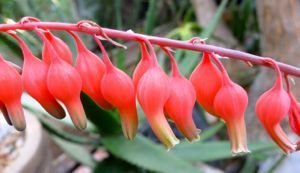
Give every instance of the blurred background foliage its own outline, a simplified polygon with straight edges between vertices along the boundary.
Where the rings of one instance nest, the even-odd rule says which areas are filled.
[[[252,153],[245,156],[232,157],[226,132],[223,122],[216,120],[209,120],[209,116],[196,104],[194,111],[194,118],[197,125],[202,131],[200,141],[189,144],[176,129],[174,125],[170,123],[178,137],[182,139],[181,143],[169,152],[160,145],[145,120],[143,113],[140,111],[139,135],[132,141],[125,140],[121,133],[120,123],[116,111],[105,111],[96,106],[86,95],[82,94],[82,98],[89,121],[88,129],[83,132],[68,132],[64,130],[63,126],[71,126],[70,120],[56,121],[46,114],[36,103],[25,101],[24,106],[35,114],[57,145],[68,155],[79,163],[90,167],[96,172],[143,172],[188,173],[203,172],[204,165],[221,169],[230,172],[255,172],[258,167],[259,161],[265,159],[269,153],[274,151],[274,144],[250,140],[249,145]],[[256,5],[254,0],[230,0],[216,1],[218,8],[213,18],[207,26],[201,26],[197,23],[194,8],[189,0],[75,0],[0,0],[0,22],[4,23],[11,20],[16,21],[25,16],[33,16],[45,21],[76,22],[83,19],[92,20],[105,27],[127,30],[131,29],[135,32],[157,35],[180,40],[186,40],[197,36],[203,38],[212,39],[226,44],[226,40],[213,34],[220,21],[224,21],[240,45],[248,52],[259,54],[259,30],[256,13]],[[119,49],[107,44],[107,49],[111,52],[111,57],[116,64],[130,75],[139,59],[139,51],[136,43],[127,43],[129,50]],[[188,76],[200,60],[201,54],[196,52],[177,50],[175,54],[181,71],[184,75]],[[22,59],[20,49],[14,40],[1,32],[0,37],[0,52],[13,61],[21,65]],[[35,55],[41,56],[41,42],[32,32],[20,32],[22,36],[28,44]],[[76,52],[73,41],[67,33],[55,31],[54,33],[60,37],[70,45],[75,58]],[[99,148],[104,148],[109,155],[106,159],[97,162],[92,155]],[[89,36],[82,34],[80,35],[91,50],[97,52],[97,48]],[[167,58],[158,50],[159,61],[165,70],[170,70]]]

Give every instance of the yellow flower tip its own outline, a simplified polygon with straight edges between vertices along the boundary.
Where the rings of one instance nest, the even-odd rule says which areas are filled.
[[[190,139],[186,138],[186,139],[189,143],[193,143],[199,141],[200,141],[200,135],[199,134],[194,137]]]
[[[123,134],[126,139],[129,140],[133,140],[135,138],[136,134],[135,132],[131,132],[126,130],[123,130]]]
[[[165,143],[165,147],[168,153],[168,151],[169,151],[178,144],[181,143],[179,142],[181,141],[176,138],[172,138],[174,139],[169,141],[170,143],[166,145]]]
[[[78,123],[74,123],[74,125],[78,130],[82,130],[86,129],[87,125],[86,121],[84,122],[79,121]]]
[[[232,155],[233,157],[242,156],[246,154],[251,153],[250,149],[249,151],[248,148],[240,148],[236,150],[232,150]]]

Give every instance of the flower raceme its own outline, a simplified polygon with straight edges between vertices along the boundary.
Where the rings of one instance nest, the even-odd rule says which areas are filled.
[[[218,65],[221,70],[222,80],[222,84],[220,88],[215,96],[214,101],[214,108],[215,114],[224,120],[226,124],[229,137],[230,138],[232,154],[235,155],[246,153],[250,152],[247,146],[247,139],[245,122],[244,117],[248,102],[248,97],[246,91],[241,87],[230,79],[224,67],[218,58],[212,53],[212,57],[216,61]]]
[[[48,113],[57,118],[63,118],[66,113],[61,106],[64,105],[74,124],[79,129],[86,128],[86,116],[80,98],[81,91],[87,93],[102,109],[117,109],[120,115],[124,136],[129,139],[133,139],[137,132],[138,124],[136,101],[139,103],[154,133],[168,150],[179,143],[167,120],[172,119],[180,132],[190,141],[199,140],[199,131],[193,122],[192,115],[193,106],[196,101],[211,114],[225,121],[229,136],[233,155],[248,152],[246,130],[244,116],[248,101],[247,94],[243,88],[231,81],[225,69],[221,63],[211,51],[215,50],[225,55],[230,54],[222,49],[216,49],[211,45],[202,47],[204,51],[202,60],[192,73],[188,81],[179,71],[175,60],[169,49],[162,46],[187,47],[194,49],[193,41],[178,42],[168,39],[160,39],[156,37],[149,37],[128,32],[107,30],[92,22],[86,21],[81,21],[74,25],[44,23],[29,17],[16,24],[1,25],[0,30],[8,33],[16,39],[22,50],[24,60],[22,76],[14,65],[7,62],[0,55],[0,108],[8,124],[15,126],[19,130],[23,130],[26,125],[20,100],[23,89],[40,103]],[[291,127],[295,133],[300,134],[300,106],[290,91],[286,92],[283,88],[280,70],[272,60],[266,59],[267,64],[272,64],[277,71],[277,79],[273,87],[261,96],[256,105],[256,112],[263,125],[274,141],[287,153],[300,149],[300,144],[296,145],[289,141],[286,134],[279,125],[280,121],[288,114]],[[119,37],[139,42],[141,53],[141,58],[133,74],[132,79],[124,72],[113,65],[100,41],[100,37],[116,45],[120,45],[109,38],[105,32],[114,37]],[[15,33],[7,30],[16,29],[35,30],[43,42],[42,61],[34,56],[23,40]],[[77,31],[95,34],[94,38],[102,52],[102,59],[87,49],[76,33],[72,31]],[[70,33],[75,40],[77,51],[77,58],[73,65],[72,54],[67,44],[47,29],[62,29]],[[158,63],[154,49],[148,38],[154,43],[159,45],[167,54],[171,63],[171,76],[166,75]],[[243,57],[250,57],[244,53]],[[282,70],[289,73],[287,69]]]
[[[285,153],[290,153],[296,150],[296,145],[290,141],[285,133],[282,129],[279,123],[288,113],[290,109],[291,101],[288,93],[284,90],[282,82],[282,77],[279,68],[273,60],[269,58],[265,58],[265,62],[272,65],[276,71],[277,75],[276,80],[273,87],[260,96],[256,104],[255,110],[257,115],[259,119],[270,136]]]

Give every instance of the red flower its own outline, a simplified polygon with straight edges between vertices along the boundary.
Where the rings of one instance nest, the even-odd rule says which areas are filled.
[[[247,139],[245,123],[244,116],[247,106],[248,102],[248,97],[246,91],[241,87],[232,81],[230,79],[225,69],[219,60],[218,60],[213,53],[213,57],[221,68],[222,76],[222,85],[215,97],[214,102],[214,107],[215,113],[225,121],[227,129],[231,143],[231,148],[233,155],[235,155],[249,152],[247,145]]]
[[[291,103],[289,111],[289,123],[292,130],[299,136],[300,136],[300,105],[296,100],[294,96],[293,97],[292,93],[289,93]]]
[[[51,57],[53,53],[52,48],[48,45],[51,45],[56,52],[59,58],[63,59],[66,62],[70,64],[72,64],[73,63],[71,50],[69,49],[68,45],[59,38],[53,35],[50,31],[45,31],[41,30],[38,32],[42,32],[49,42],[49,44],[45,43],[45,40],[44,42],[42,54],[43,60],[45,63],[49,65],[51,62]]]
[[[151,44],[148,40],[145,40],[149,46],[151,50],[151,63],[149,68],[144,74],[139,81],[137,87],[137,94],[138,100],[154,133],[165,146],[168,150],[174,146],[179,143],[179,140],[177,139],[168,123],[164,114],[164,107],[170,95],[170,85],[168,77],[159,66],[156,58],[154,50]]]
[[[277,78],[275,83],[273,87],[260,96],[256,104],[255,110],[261,122],[271,137],[284,152],[289,153],[293,152],[296,148],[295,144],[291,143],[285,133],[282,129],[279,123],[288,113],[290,108],[290,99],[288,94],[283,87],[281,73],[276,63],[271,58],[265,59],[266,63],[272,64],[277,72]]]
[[[170,95],[165,105],[165,110],[170,117],[175,123],[177,127],[186,138],[190,141],[194,141],[199,140],[199,129],[197,129],[192,117],[193,108],[196,100],[196,94],[193,86],[191,82],[183,77],[180,72],[176,63],[175,59],[171,53],[167,48],[163,48],[170,58],[172,70],[172,75],[170,79]]]
[[[106,68],[104,64],[100,58],[89,50],[88,50],[80,39],[75,33],[71,32],[69,32],[73,37],[75,40],[78,52],[75,65],[76,70],[78,71],[81,76],[82,82],[82,90],[94,100],[99,106],[103,108],[108,109],[112,108],[112,105],[111,105],[105,100],[101,91],[101,85],[100,87],[101,82],[106,70]]]
[[[22,82],[21,77],[17,71],[7,63],[1,55],[0,56],[0,84],[1,82],[0,89],[0,101],[4,104],[9,116],[9,118],[11,122],[17,130],[24,130],[26,126],[25,118],[24,117],[24,113],[21,104],[21,97],[23,89],[22,86]]]
[[[284,75],[286,83],[287,92],[289,96],[290,100],[290,107],[288,115],[289,117],[289,124],[292,130],[295,133],[300,136],[300,103],[298,103],[295,97],[291,91],[291,90],[288,77],[287,75]]]
[[[138,125],[138,121],[136,105],[136,100],[135,102],[136,96],[135,89],[133,83],[131,79],[127,74],[113,66],[113,65],[108,56],[102,44],[95,35],[94,38],[98,44],[102,52],[104,62],[106,66],[106,71],[101,82],[101,88],[104,98],[112,105],[117,108],[120,114],[123,132],[125,137],[129,139],[133,139],[136,134]]]
[[[211,53],[209,53],[203,52],[202,60],[192,73],[190,77],[190,81],[191,81],[196,91],[198,103],[209,113],[213,115],[217,116],[219,115],[215,114],[214,107],[214,99],[222,84],[221,72],[220,71],[211,61],[210,59]]]
[[[48,68],[46,64],[33,55],[29,48],[27,47],[25,43],[18,35],[14,33],[10,33],[10,35],[14,37],[18,42],[22,50],[24,58],[24,61],[22,73],[22,81],[24,89],[26,92],[39,102],[46,111],[55,117],[61,119],[65,117],[65,112],[61,106],[50,93],[47,87],[47,85],[46,81]]]

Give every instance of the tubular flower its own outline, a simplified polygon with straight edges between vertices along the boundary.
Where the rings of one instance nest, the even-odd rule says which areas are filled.
[[[66,62],[72,65],[73,61],[72,58],[72,54],[70,49],[66,43],[64,42],[59,38],[55,36],[49,31],[41,31],[43,30],[39,31],[42,32],[49,42],[48,44],[44,42],[42,54],[43,60],[45,63],[49,65],[51,62],[51,57],[53,53],[51,50],[50,45],[51,45],[56,52],[59,58],[63,59]]]
[[[18,42],[22,50],[24,58],[24,61],[22,75],[22,80],[23,86],[25,91],[40,103],[45,110],[56,118],[61,119],[65,117],[65,112],[61,106],[50,93],[47,87],[47,83],[46,81],[48,68],[46,64],[33,55],[29,48],[27,47],[25,43],[18,35],[14,33],[10,33],[10,35],[14,37]],[[35,72],[38,71],[38,73]]]
[[[148,40],[145,40],[151,50],[151,63],[149,68],[141,78],[138,83],[137,88],[137,94],[138,100],[154,133],[165,146],[168,150],[174,146],[179,143],[179,140],[177,139],[168,123],[164,114],[164,107],[170,95],[170,85],[168,77],[159,66],[156,58],[154,50],[151,44]]]
[[[293,132],[300,136],[300,103],[298,103],[295,97],[291,91],[289,82],[288,77],[289,76],[285,75],[286,86],[287,88],[287,92],[289,96],[291,104],[290,105],[289,113],[288,114],[289,120],[289,124]]]
[[[296,133],[299,137],[300,135],[300,105],[296,100],[294,96],[290,93],[289,94],[291,103],[289,112],[288,116],[289,114],[289,122],[290,126],[294,133]]]
[[[69,64],[58,56],[51,44],[39,30],[38,34],[43,40],[45,45],[47,45],[51,53],[51,62],[49,66],[47,77],[47,86],[51,94],[55,98],[59,100],[65,105],[76,128],[81,129],[86,128],[86,118],[85,114],[80,98],[80,94],[82,86],[82,81],[79,73]]]
[[[21,77],[16,70],[7,63],[1,55],[0,56],[0,84],[1,82],[0,89],[0,100],[4,105],[8,113],[9,117],[9,119],[14,126],[17,130],[24,130],[26,126],[26,124],[23,110],[21,104],[21,97],[23,88],[22,87],[22,82]]]
[[[147,70],[149,69],[151,61],[150,55],[147,49],[147,47],[145,43],[143,42],[138,43],[140,44],[141,54],[141,58],[135,69],[133,73],[133,81],[135,88],[136,88],[140,79]]]
[[[235,155],[246,153],[250,152],[247,147],[247,139],[245,122],[244,117],[248,102],[248,97],[246,91],[241,87],[232,81],[229,77],[225,69],[219,60],[218,60],[213,53],[212,56],[216,62],[217,62],[221,69],[222,75],[222,85],[215,97],[214,102],[214,109],[216,114],[224,120],[226,124],[229,137],[230,138],[232,154]]]
[[[215,112],[214,109],[214,99],[222,84],[221,72],[220,71],[212,62],[210,59],[211,53],[209,53],[203,52],[203,54],[202,59],[200,63],[191,74],[190,79],[196,91],[198,103],[209,113],[213,115],[218,116]]]
[[[75,67],[81,76],[82,82],[82,90],[88,95],[101,107],[105,109],[109,109],[113,107],[105,100],[101,91],[101,81],[105,73],[106,69],[105,65],[99,57],[86,48],[86,47],[80,39],[76,34],[70,31],[69,33],[72,35],[75,40],[77,48],[78,54],[76,60]]]
[[[97,42],[101,50],[103,57],[104,62],[106,66],[106,71],[101,82],[101,88],[104,98],[112,105],[118,109],[121,118],[122,128],[124,136],[128,139],[133,139],[135,136],[137,131],[138,123],[136,104],[135,100],[136,98],[135,88],[131,79],[127,74],[120,70],[115,67],[110,60],[102,44],[98,39],[97,36],[94,36],[95,41]]]
[[[199,140],[199,129],[197,129],[192,117],[193,108],[196,101],[196,94],[193,86],[191,82],[183,77],[180,72],[176,63],[175,59],[171,53],[167,48],[163,48],[169,57],[171,62],[172,71],[172,75],[170,79],[170,95],[165,105],[165,110],[167,113],[175,123],[177,127],[186,138],[190,141],[195,141]]]
[[[288,113],[290,108],[290,99],[288,93],[284,90],[282,82],[281,72],[280,72],[279,68],[273,60],[269,58],[265,59],[266,63],[272,64],[277,72],[277,78],[275,83],[273,87],[260,96],[256,104],[255,110],[258,117],[266,130],[271,137],[284,152],[290,153],[296,150],[296,145],[290,141],[285,133],[282,129],[279,123]]]

